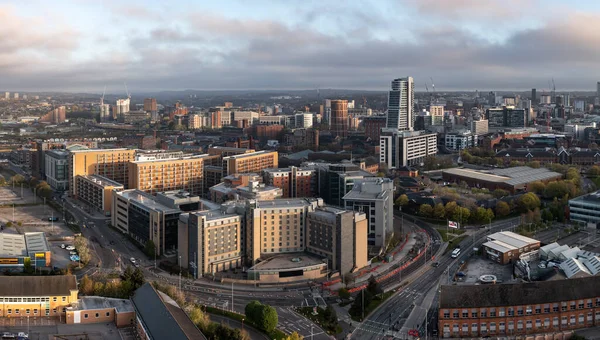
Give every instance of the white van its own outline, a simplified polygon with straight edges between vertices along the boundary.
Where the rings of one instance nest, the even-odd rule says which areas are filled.
[[[460,254],[460,248],[457,248],[453,250],[451,254],[452,259],[453,258],[457,258]]]

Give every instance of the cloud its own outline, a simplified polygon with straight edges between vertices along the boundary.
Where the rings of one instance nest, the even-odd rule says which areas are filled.
[[[459,0],[455,1],[405,0],[399,4],[374,1],[363,9],[350,7],[334,11],[334,3],[322,2],[310,3],[302,8],[294,19],[271,15],[239,17],[228,12],[220,13],[199,8],[166,14],[150,9],[129,6],[110,10],[111,14],[128,25],[116,29],[80,31],[52,17],[34,16],[25,17],[13,8],[0,5],[0,72],[4,86],[19,89],[70,90],[92,87],[101,90],[105,84],[120,84],[126,80],[132,91],[193,88],[202,89],[301,89],[321,87],[367,89],[386,89],[393,78],[409,75],[415,77],[417,88],[423,90],[425,81],[433,76],[438,90],[473,89],[523,89],[533,87],[543,88],[553,76],[560,87],[567,89],[592,88],[598,71],[597,58],[600,53],[600,13],[574,13],[557,17],[535,25],[512,27],[501,40],[486,38],[487,31],[476,31],[463,24],[466,18],[475,17],[482,22],[513,15],[523,19],[526,7],[536,5],[533,1],[521,2],[517,5],[498,1]],[[399,14],[413,15],[419,13],[418,18],[408,18],[406,22],[396,20]],[[539,15],[545,19],[546,11]]]

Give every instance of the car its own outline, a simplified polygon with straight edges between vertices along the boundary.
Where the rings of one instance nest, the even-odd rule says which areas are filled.
[[[12,333],[8,332],[3,332],[2,335],[2,339],[13,339],[17,337]]]
[[[27,333],[23,332],[18,332],[17,335],[18,338],[21,339],[28,339],[29,337]]]
[[[65,249],[66,247],[66,245],[65,244],[61,244],[60,247],[61,249]]]
[[[78,252],[76,251],[70,251],[70,253],[68,254],[73,255],[78,255]]]
[[[74,246],[70,245],[65,248],[65,249],[69,251],[72,251],[76,249]]]
[[[48,217],[48,221],[53,222],[54,222],[58,221],[58,217]]]
[[[430,265],[432,265],[432,267],[438,267],[440,265],[439,262],[434,262]]]
[[[76,262],[80,261],[80,257],[77,255],[71,255],[70,258],[71,261]]]
[[[134,262],[134,267],[139,268],[140,266],[140,264],[136,262],[135,264]]]
[[[133,264],[137,263],[136,262],[136,260],[133,256],[131,259],[130,257],[130,262]]]

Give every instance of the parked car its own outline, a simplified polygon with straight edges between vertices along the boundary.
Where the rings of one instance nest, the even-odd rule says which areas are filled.
[[[53,222],[55,222],[59,220],[58,217],[48,217],[48,221]]]
[[[438,267],[439,266],[439,262],[434,262],[430,265],[432,265],[432,267]]]
[[[132,264],[136,264],[136,259],[132,257],[131,259],[130,257],[130,261]]]
[[[12,339],[16,338],[15,334],[8,332],[3,332],[2,335],[2,339]]]
[[[78,255],[78,252],[76,251],[70,251],[70,255]]]
[[[65,249],[66,247],[66,245],[65,244],[61,244],[60,247],[61,249]]]
[[[17,337],[19,339],[28,339],[29,337],[28,338],[28,333],[22,332],[18,332]]]
[[[71,261],[76,262],[80,261],[80,257],[77,255],[71,255],[70,258]]]
[[[76,249],[74,246],[70,245],[65,248],[65,249],[69,251],[71,251]]]

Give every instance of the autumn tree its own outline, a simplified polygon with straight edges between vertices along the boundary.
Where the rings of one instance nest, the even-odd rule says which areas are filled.
[[[496,205],[496,216],[502,217],[503,216],[507,216],[509,213],[510,215],[510,208],[509,204],[503,201],[499,201]]]
[[[419,209],[419,215],[426,217],[431,217],[433,212],[433,208],[431,205],[427,204],[422,204]]]

